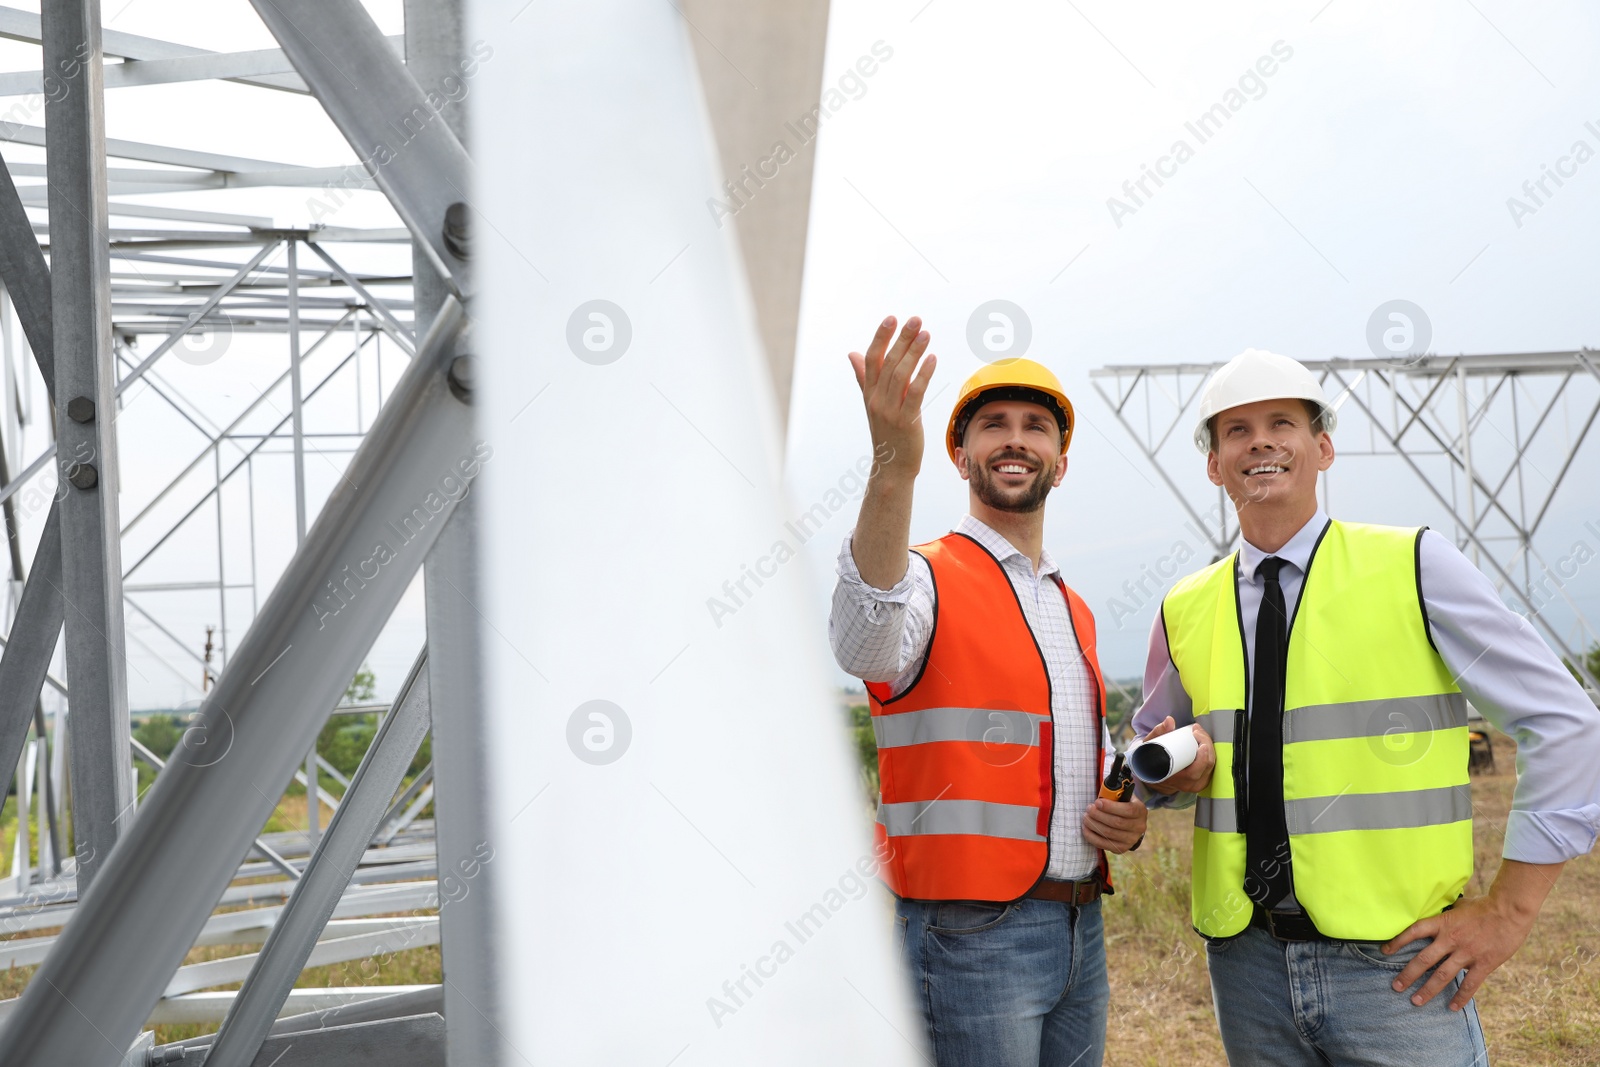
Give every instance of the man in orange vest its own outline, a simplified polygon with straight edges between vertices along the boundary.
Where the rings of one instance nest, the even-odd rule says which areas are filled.
[[[1110,890],[1105,852],[1135,848],[1145,832],[1146,812],[1141,802],[1097,798],[1110,750],[1092,615],[1043,548],[1044,499],[1065,477],[1073,407],[1049,369],[1022,358],[987,365],[967,380],[945,435],[947,450],[969,489],[970,513],[951,534],[908,551],[914,482],[923,456],[922,402],[936,362],[918,318],[910,318],[896,338],[893,316],[882,323],[866,352],[849,354],[865,403],[878,465],[869,481],[857,525],[841,551],[830,623],[830,640],[841,668],[866,682],[878,748],[881,790],[876,829],[884,879],[897,897],[897,926],[939,1067],[1095,1067],[1103,1058],[1108,994],[1099,897]]]

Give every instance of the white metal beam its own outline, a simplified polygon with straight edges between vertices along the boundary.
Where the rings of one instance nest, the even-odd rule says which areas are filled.
[[[103,83],[106,89],[209,80],[233,80],[256,84],[266,75],[288,75],[299,82],[293,66],[280,48],[230,53],[199,52],[165,59],[132,60],[106,66]],[[0,73],[0,97],[38,94],[45,92],[44,71]],[[269,87],[304,93],[303,83],[291,90],[287,84],[277,84]],[[402,37],[387,38],[398,53],[402,46]]]
[[[457,137],[436,110],[440,93],[425,91],[387,44],[369,13],[355,0],[252,0],[253,5],[304,79],[417,240],[422,243],[459,296],[467,294],[460,276],[466,252],[446,236],[447,213],[457,203],[465,209],[472,181],[471,162]]]
[[[238,860],[271,812],[274,802],[448,519],[454,502],[439,492],[440,478],[476,474],[485,457],[475,452],[465,405],[452,397],[447,378],[448,358],[463,319],[453,303],[439,316],[302,545],[184,736],[201,736],[212,748],[192,744],[173,758],[145,798],[140,816],[83,897],[56,948],[42,964],[0,1034],[0,1046],[20,1062],[58,1062],[107,1067],[117,1064],[237,870]]]
[[[76,74],[64,80],[69,90],[46,102],[51,217],[57,219],[57,238],[51,250],[57,456],[65,459],[65,491],[60,498],[62,595],[66,603],[65,656],[71,687],[71,756],[74,833],[80,894],[86,890],[135,814],[129,739],[118,507],[118,457],[114,418],[116,408],[107,244],[107,215],[99,13],[97,0],[63,0],[45,7],[43,49],[46,66]]]
[[[249,1067],[303,968],[318,960],[319,939],[429,727],[428,660],[426,650],[417,658],[396,699],[396,709],[384,719],[314,855],[244,980],[240,995],[220,1029],[207,1062],[216,1067]],[[358,936],[375,938],[378,951],[438,943],[437,923],[430,929],[415,927]],[[356,942],[346,937],[339,943],[354,946]]]
[[[130,60],[158,60],[212,54],[205,50],[113,30],[105,30],[101,34],[103,55]],[[0,8],[0,37],[28,43],[39,43],[41,39],[40,17],[37,13],[10,8]],[[265,87],[300,93],[307,92],[304,83],[293,74],[264,76],[246,81]]]

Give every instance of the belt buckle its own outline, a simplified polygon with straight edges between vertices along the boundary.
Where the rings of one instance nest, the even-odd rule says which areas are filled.
[[[1095,897],[1096,879],[1090,878],[1071,881],[1045,878],[1028,894],[1029,896],[1080,907],[1092,901]]]
[[[1305,929],[1310,923],[1309,917],[1302,912],[1294,911],[1276,911],[1262,908],[1269,932],[1276,939],[1285,941],[1300,942],[1316,939],[1305,934]],[[1284,929],[1279,929],[1279,915],[1284,922]],[[1289,932],[1292,926],[1297,932]]]

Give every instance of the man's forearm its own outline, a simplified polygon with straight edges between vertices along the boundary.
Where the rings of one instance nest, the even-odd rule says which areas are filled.
[[[1562,871],[1565,863],[1534,864],[1504,858],[1487,896],[1500,909],[1531,924]]]
[[[869,482],[851,544],[852,555],[863,581],[878,589],[891,589],[905,576],[908,565],[908,553],[915,472],[891,472],[887,466],[878,471]]]

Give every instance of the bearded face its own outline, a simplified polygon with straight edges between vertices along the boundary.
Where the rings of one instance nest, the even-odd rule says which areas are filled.
[[[1026,513],[1040,509],[1060,475],[1058,467],[1062,465],[1060,428],[1051,412],[1043,406],[1022,401],[999,401],[986,404],[973,416],[965,432],[961,452],[965,459],[965,471],[977,498],[987,506],[1000,511]]]
[[[990,458],[985,464],[969,464],[969,474],[974,491],[983,503],[996,510],[1020,513],[1032,512],[1042,508],[1053,483],[1054,465],[1045,463],[1038,457],[1019,449],[1008,449]]]

